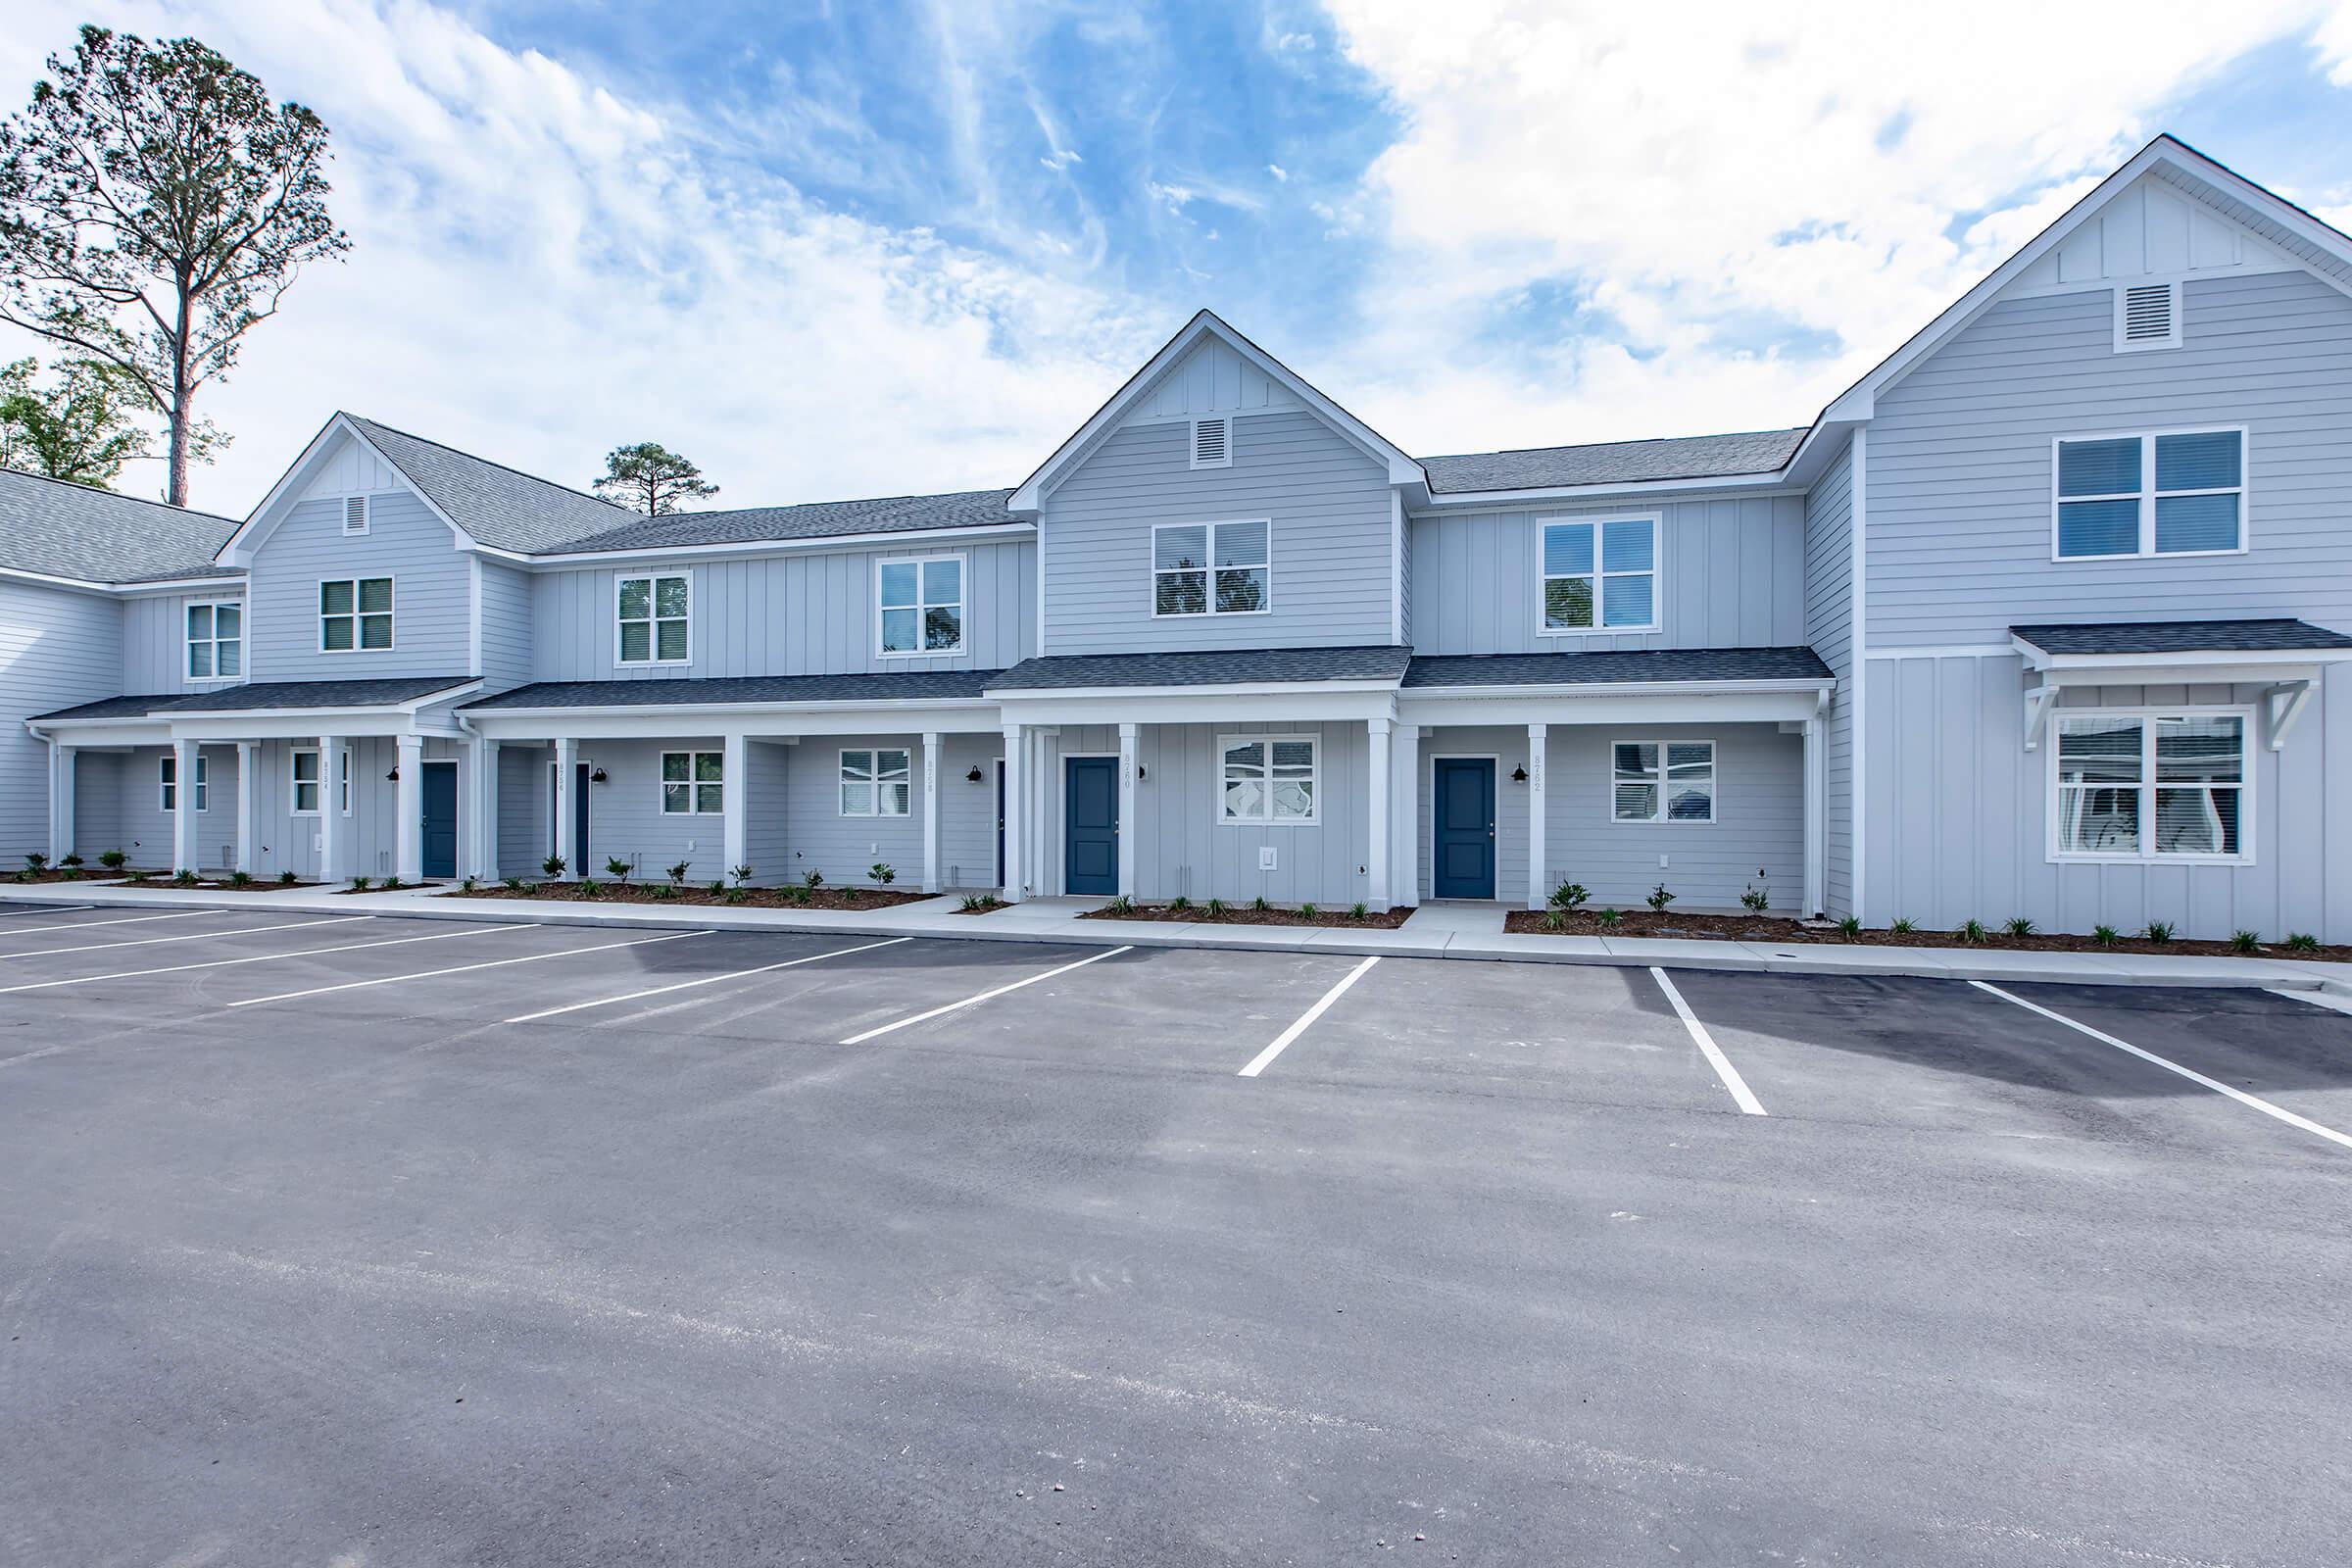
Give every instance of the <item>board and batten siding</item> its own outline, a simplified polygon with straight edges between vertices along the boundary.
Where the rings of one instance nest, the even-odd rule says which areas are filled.
[[[467,557],[457,549],[452,531],[406,491],[369,495],[369,529],[364,535],[344,536],[342,501],[326,498],[298,503],[263,543],[252,564],[249,591],[248,674],[254,682],[466,674],[471,666],[471,581]],[[322,580],[382,576],[394,578],[393,649],[327,654],[320,651],[319,585]]]
[[[123,693],[122,605],[98,596],[31,584],[0,582],[0,853],[14,865],[24,853],[49,853],[48,747],[24,727],[25,717]]]
[[[530,574],[485,560],[480,562],[481,665],[475,672],[484,678],[486,693],[494,693],[530,682],[534,677],[533,627],[533,595]]]
[[[2109,289],[2000,301],[1878,398],[1868,445],[1867,648],[2006,644],[2012,623],[2291,615],[2352,631],[2352,300],[2300,271],[2190,280],[2183,287],[2181,348],[2115,354]],[[2245,554],[2059,562],[2052,561],[2052,439],[2061,436],[2244,424],[2248,430]]]
[[[195,593],[135,597],[122,602],[122,671],[121,692],[127,695],[162,695],[213,690],[240,684],[246,677],[193,680],[187,675],[187,609],[194,605],[233,605],[243,609],[245,586],[237,580],[224,580],[219,589]],[[251,631],[245,631],[245,653],[250,656]]]
[[[1791,495],[1696,500],[1628,497],[1610,502],[1427,515],[1411,518],[1412,641],[1423,655],[1562,653],[1653,648],[1790,646],[1806,641],[1807,558],[1804,499]],[[1542,523],[1556,520],[1600,520],[1654,513],[1661,514],[1658,556],[1659,631],[1544,634],[1539,544]]]
[[[1034,547],[1026,540],[918,541],[901,549],[804,552],[738,561],[634,564],[543,572],[532,583],[533,678],[544,681],[808,674],[1009,667],[1029,652],[1035,594]],[[965,562],[965,651],[959,655],[883,656],[878,652],[878,575],[882,561],[956,555]],[[624,577],[684,571],[691,576],[690,663],[619,665],[616,662],[616,583]]]
[[[1232,419],[1232,466],[1195,470],[1189,466],[1189,419],[1133,424],[1116,431],[1059,483],[1046,500],[1042,524],[1046,553],[1046,651],[1048,655],[1389,644],[1394,633],[1392,506],[1385,468],[1315,416],[1301,411],[1246,415]],[[1270,610],[1259,614],[1153,616],[1152,525],[1270,518]]]
[[[1828,914],[1841,918],[1853,910],[1853,829],[1852,787],[1857,686],[1853,628],[1852,470],[1850,435],[1841,445],[1805,499],[1805,639],[1839,681],[1822,733],[1825,791],[1824,899]]]

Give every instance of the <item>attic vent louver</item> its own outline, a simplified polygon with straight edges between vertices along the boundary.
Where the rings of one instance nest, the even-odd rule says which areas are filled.
[[[1225,417],[1196,419],[1193,424],[1191,466],[1195,468],[1227,466],[1231,464],[1230,421]]]
[[[342,532],[347,536],[366,534],[368,530],[368,498],[364,496],[352,496],[345,499]]]
[[[2179,283],[2160,283],[2122,287],[2117,290],[2115,327],[2117,352],[2124,352],[2176,347],[2180,343]]]

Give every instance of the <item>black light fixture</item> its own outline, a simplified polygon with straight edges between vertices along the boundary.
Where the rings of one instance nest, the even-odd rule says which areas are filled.
[[[1511,777],[1512,781],[1518,783],[1527,783],[1529,776],[1524,765],[1515,767]]]
[[[589,781],[593,784],[601,784],[607,782],[608,776],[606,770],[601,767],[594,767],[589,776]]]
[[[399,778],[399,770],[396,766],[385,774],[386,781],[397,781]]]
[[[1139,782],[1145,781],[1148,777],[1148,770],[1147,766],[1139,761],[1137,765],[1137,777]]]
[[[965,776],[968,782],[978,783],[983,781],[983,773],[979,765],[974,763]]]

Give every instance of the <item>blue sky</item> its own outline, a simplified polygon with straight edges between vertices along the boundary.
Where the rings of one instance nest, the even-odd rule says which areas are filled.
[[[1014,483],[1196,308],[1207,304],[1411,451],[1435,452],[1796,424],[2161,128],[2344,223],[2352,213],[2352,0],[2249,0],[2225,12],[2154,0],[2123,9],[1989,1],[1940,14],[1831,2],[1783,18],[1754,7],[1385,0],[1144,7],[1053,1],[673,6],[268,0],[80,5],[28,0],[0,40],[0,102],[15,104],[83,17],[157,34],[194,33],[322,114],[336,132],[336,210],[357,242],[351,262],[306,278],[206,407],[237,439],[197,484],[199,505],[240,514],[338,406],[576,483],[618,442],[658,438],[698,458],[732,505]]]

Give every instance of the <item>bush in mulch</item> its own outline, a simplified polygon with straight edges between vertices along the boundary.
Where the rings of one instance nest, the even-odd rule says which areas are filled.
[[[2352,946],[2322,946],[2306,936],[2265,941],[2261,933],[2247,932],[2230,941],[2182,940],[2161,925],[2129,933],[2106,929],[2099,935],[2041,933],[2025,921],[1974,922],[1958,930],[1868,928],[1752,915],[1671,914],[1639,909],[1621,911],[1613,922],[1600,911],[1583,909],[1514,910],[1506,914],[1505,931],[1530,935],[1713,940],[1790,945],[1862,945],[1918,948],[1981,948],[1990,951],[2015,951],[2266,957],[2310,960],[2352,961]]]
[[[1399,906],[1384,913],[1371,911],[1362,905],[1335,907],[1310,904],[1293,907],[1275,906],[1260,900],[1247,905],[1228,905],[1214,899],[1199,905],[1181,899],[1163,904],[1140,904],[1123,899],[1079,916],[1088,919],[1132,920],[1257,926],[1299,926],[1394,929],[1403,924],[1413,909]]]
[[[868,887],[804,886],[751,887],[584,880],[576,882],[513,882],[457,890],[443,897],[485,899],[526,899],[675,906],[718,906],[811,911],[877,909],[935,897],[921,892]]]

